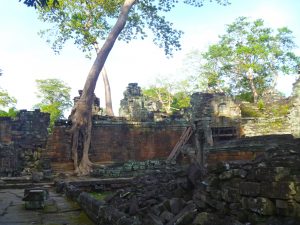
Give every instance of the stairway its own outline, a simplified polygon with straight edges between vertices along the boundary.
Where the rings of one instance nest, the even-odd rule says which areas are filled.
[[[188,141],[193,133],[194,132],[191,126],[188,126],[183,132],[179,140],[171,152],[167,159],[167,162],[175,161],[180,152],[181,147],[185,145]]]

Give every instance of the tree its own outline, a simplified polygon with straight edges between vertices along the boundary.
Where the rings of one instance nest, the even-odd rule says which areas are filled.
[[[164,78],[165,79],[157,79],[155,83],[148,88],[143,89],[143,94],[146,100],[149,100],[157,102],[161,105],[163,111],[167,113],[167,114],[171,114],[179,110],[184,108],[188,108],[190,105],[190,94],[187,89],[189,85],[189,83],[185,80],[177,82],[173,82],[168,79]]]
[[[8,92],[7,91],[0,88],[0,117],[15,117],[17,113],[16,108],[15,110],[15,105],[17,102],[17,101],[14,97],[10,96]]]
[[[243,99],[250,100],[257,102],[258,98],[262,96],[266,90],[274,90],[276,84],[276,80],[279,74],[288,74],[295,73],[300,62],[300,58],[293,53],[296,46],[293,40],[292,32],[287,27],[279,28],[276,32],[272,29],[264,26],[264,21],[260,19],[250,22],[248,18],[244,17],[239,17],[232,24],[227,25],[226,34],[222,35],[218,43],[210,46],[207,52],[203,53],[203,57],[206,61],[201,68],[202,74],[205,78],[208,86],[211,90],[218,91],[222,90],[231,94],[239,96]]]
[[[100,12],[102,12],[100,17],[91,22],[103,25],[102,33],[98,33],[103,37],[104,42],[97,54],[96,58],[88,74],[80,99],[73,108],[71,113],[72,127],[70,131],[73,135],[72,152],[74,163],[75,171],[80,174],[89,174],[92,164],[89,158],[88,154],[90,146],[92,122],[91,116],[94,90],[100,73],[110,52],[113,47],[115,42],[118,38],[127,41],[137,38],[144,38],[147,36],[146,31],[153,31],[153,42],[165,50],[165,53],[171,55],[174,50],[180,50],[180,44],[179,39],[182,34],[182,32],[172,28],[172,23],[168,22],[162,14],[170,11],[178,2],[177,0],[122,0],[92,0],[88,1],[76,1],[77,4],[85,4],[85,2],[94,2]],[[48,5],[51,9],[51,13],[55,14],[59,12],[59,7],[63,7],[68,1],[61,0],[58,7],[52,5],[50,0]],[[203,6],[203,0],[186,0],[184,3],[197,7]],[[83,147],[83,154],[81,159],[78,159],[78,146],[79,137],[82,137]],[[227,0],[214,0],[220,4],[227,4]],[[84,19],[82,23],[87,23]],[[71,33],[68,35],[75,35]]]
[[[112,103],[111,92],[108,78],[106,69],[104,67],[101,72],[102,73],[103,83],[104,81],[105,94],[106,114],[109,116],[114,116],[112,105]]]
[[[67,41],[72,39],[77,47],[84,52],[88,58],[91,58],[91,53],[93,50],[97,53],[99,50],[99,41],[101,41],[107,33],[107,26],[106,22],[101,20],[101,19],[106,11],[99,6],[97,1],[84,1],[64,0],[57,4],[53,5],[53,1],[48,1],[49,7],[38,7],[39,19],[52,25],[54,25],[50,28],[39,32],[40,36],[45,37],[48,43],[50,43],[55,53],[59,54]],[[113,116],[112,101],[108,76],[106,70],[103,70],[101,74],[103,78],[105,94],[106,106],[106,111],[109,116]],[[114,0],[110,2],[113,4],[107,5],[108,15],[117,6]],[[55,11],[52,9],[55,8]]]
[[[0,117],[15,117],[17,112],[15,108],[17,101],[14,97],[10,96],[8,92],[0,87]],[[0,76],[2,76],[3,72],[1,68],[0,71]],[[4,109],[8,109],[8,111],[6,110]]]
[[[22,1],[29,7],[33,7],[37,8],[35,7],[39,6],[43,7],[47,6],[50,0],[19,0],[19,2]],[[57,5],[59,4],[58,1],[58,0],[53,0],[53,2],[56,6]]]
[[[40,103],[39,103],[34,106],[40,108],[42,112],[45,112],[50,113],[50,129],[52,130],[55,121],[59,119],[64,117],[63,115],[64,111],[71,107],[72,103],[70,99],[70,94],[71,88],[68,86],[62,81],[58,79],[47,79],[43,80],[36,80],[38,91],[36,94],[39,99],[41,100]]]

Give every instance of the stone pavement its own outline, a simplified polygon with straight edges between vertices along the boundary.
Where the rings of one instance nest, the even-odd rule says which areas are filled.
[[[39,225],[93,225],[94,223],[89,220],[84,212],[80,208],[76,203],[70,201],[61,194],[57,194],[51,188],[49,191],[49,199],[45,203],[45,208],[40,210],[26,210],[24,206],[22,199],[24,195],[24,189],[0,189],[0,225],[32,225],[30,224]]]

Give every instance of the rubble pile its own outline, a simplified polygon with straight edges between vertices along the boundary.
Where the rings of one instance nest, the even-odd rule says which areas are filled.
[[[251,162],[245,163],[220,163],[209,168],[207,175],[202,174],[200,169],[196,164],[192,164],[187,172],[160,170],[147,175],[135,178],[129,186],[116,190],[113,195],[107,197],[102,201],[94,199],[85,192],[79,195],[79,201],[81,205],[94,219],[97,224],[115,224],[174,225],[200,225],[249,224],[270,225],[299,224],[300,218],[300,145],[299,141],[294,144],[289,144],[271,149]]]

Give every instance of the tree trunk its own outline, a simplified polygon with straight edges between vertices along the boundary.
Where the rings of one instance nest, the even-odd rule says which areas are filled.
[[[78,141],[80,134],[83,138],[83,156],[78,167],[78,160],[74,161],[74,166],[75,172],[79,175],[85,175],[89,174],[91,170],[92,164],[89,158],[88,154],[90,146],[92,126],[92,106],[94,98],[94,92],[99,75],[112,48],[116,40],[121,32],[125,26],[128,16],[130,10],[134,4],[135,4],[136,0],[125,0],[125,1],[121,9],[121,11],[116,23],[112,29],[100,50],[97,54],[97,56],[87,77],[80,99],[78,100],[71,113],[72,127],[70,131],[73,135],[72,150],[74,160],[78,157]]]
[[[112,101],[111,94],[110,86],[108,78],[106,69],[104,67],[101,72],[102,74],[103,81],[105,90],[105,100],[106,108],[106,112],[108,116],[114,116],[112,105]]]
[[[105,67],[103,67],[103,69],[101,71],[104,85],[105,95],[105,99],[106,111],[107,115],[112,116],[114,116],[112,105],[112,102],[111,93],[109,81]],[[97,42],[94,43],[94,47],[96,51],[97,54],[100,50],[100,49]]]
[[[258,99],[258,96],[256,88],[254,83],[254,79],[252,67],[251,69],[250,67],[247,73],[247,77],[250,83],[251,91],[252,89],[253,99],[254,103],[257,103]]]

